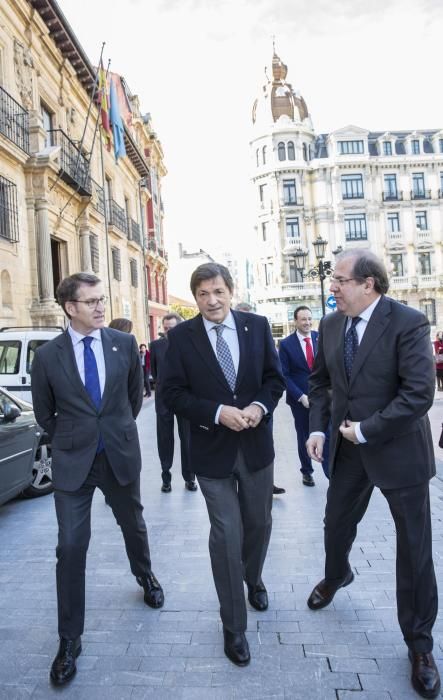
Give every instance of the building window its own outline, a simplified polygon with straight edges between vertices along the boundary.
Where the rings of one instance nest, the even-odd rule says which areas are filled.
[[[419,301],[420,310],[427,318],[431,326],[432,325],[436,325],[436,306],[435,299],[423,299]]]
[[[271,263],[268,263],[264,264],[264,278],[266,286],[269,286],[273,284],[273,264]]]
[[[121,256],[119,248],[111,248],[112,258],[113,278],[118,281],[121,281]]]
[[[259,167],[259,149],[257,149],[256,152],[256,166]]]
[[[4,177],[0,176],[0,237],[8,240],[11,242],[19,242],[18,214],[17,193],[17,188],[15,184]]]
[[[52,132],[54,128],[54,114],[41,102],[41,113],[43,128],[46,134],[45,139],[45,147],[48,147],[54,145],[53,133]]]
[[[425,197],[425,190],[424,173],[415,173],[412,175],[413,189],[413,197]]]
[[[338,144],[339,154],[364,154],[364,142],[361,140],[352,140],[350,141],[339,141]]]
[[[398,199],[397,183],[396,174],[388,174],[384,176],[384,199]]]
[[[413,139],[411,142],[411,153],[414,154],[420,154],[420,141],[417,139]]]
[[[427,213],[426,211],[416,211],[416,228],[420,230],[424,231],[428,230]]]
[[[443,139],[439,139],[439,149],[440,153],[443,153]]]
[[[266,222],[262,222],[261,226],[262,230],[262,240],[265,241],[267,240],[267,224]]]
[[[137,286],[138,288],[138,274],[137,261],[131,257],[130,262],[130,274],[131,286],[136,288]]]
[[[403,258],[403,254],[394,254],[390,256],[391,263],[393,268],[392,275],[396,277],[403,277],[404,275]]]
[[[99,240],[97,234],[90,234],[90,245],[91,259],[92,269],[94,273],[98,273],[100,268],[99,267]]]
[[[392,154],[392,142],[390,141],[384,141],[383,144],[383,155],[387,156],[391,156]]]
[[[345,230],[345,236],[347,241],[354,240],[367,240],[367,235],[366,214],[350,214],[344,216]]]
[[[387,214],[388,231],[392,233],[395,233],[400,231],[400,227],[399,214],[398,212],[392,212]]]
[[[441,172],[440,175],[440,189],[439,196],[442,197],[443,195],[443,172]]]
[[[278,147],[278,157],[279,161],[283,161],[286,160],[286,150],[285,145],[283,142],[279,142]]]
[[[418,254],[418,272],[420,276],[427,275],[431,275],[431,252],[423,252]]]
[[[290,260],[289,263],[289,282],[292,283],[302,283],[303,281],[303,276],[301,271],[297,269],[295,262],[295,260]]]
[[[262,151],[262,162],[264,166],[266,163],[267,147],[265,146],[263,146]]]
[[[343,199],[351,199],[362,198],[364,197],[363,186],[363,178],[361,174],[345,175],[341,176],[342,190],[342,195]]]
[[[293,218],[286,218],[286,234],[287,238],[298,238],[300,235],[299,224],[299,220],[298,216]]]
[[[294,143],[291,141],[289,141],[287,145],[288,159],[294,161],[295,159],[295,150]]]
[[[260,203],[263,204],[265,203],[266,197],[266,189],[267,185],[265,184],[263,184],[259,186],[259,195]]]
[[[284,204],[287,205],[292,204],[296,204],[297,199],[296,198],[296,186],[295,179],[283,180],[283,196]]]
[[[303,158],[306,162],[308,161],[307,144],[305,143],[303,143]]]

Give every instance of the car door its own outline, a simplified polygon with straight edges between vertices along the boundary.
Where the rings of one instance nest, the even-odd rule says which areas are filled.
[[[22,491],[30,482],[32,475],[32,467],[38,439],[37,434],[38,430],[33,411],[22,410],[20,415],[12,421],[5,420],[5,407],[8,403],[16,406],[21,410],[20,406],[9,396],[0,390],[0,503],[3,503]]]

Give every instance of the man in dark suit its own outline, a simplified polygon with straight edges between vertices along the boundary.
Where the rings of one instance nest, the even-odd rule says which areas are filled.
[[[132,573],[143,590],[146,604],[155,608],[162,607],[164,600],[163,591],[152,572],[146,525],[142,515],[143,507],[140,500],[141,455],[135,419],[140,411],[143,399],[143,383],[138,349],[133,335],[104,327],[106,299],[101,281],[94,274],[78,273],[62,280],[57,289],[57,299],[70,321],[67,331],[38,349],[32,367],[32,391],[36,419],[51,437],[53,480],[56,512],[59,530],[58,535],[56,576],[57,580],[59,650],[52,665],[50,677],[53,683],[61,686],[76,673],[76,658],[81,652],[81,636],[84,629],[86,556],[90,537],[90,518],[92,498],[96,487],[102,490],[122,531]]]
[[[387,500],[395,524],[397,539],[397,598],[398,618],[412,665],[412,683],[415,690],[425,698],[435,698],[440,692],[440,679],[432,654],[433,643],[432,629],[437,613],[437,589],[432,556],[429,480],[435,473],[431,431],[427,413],[434,399],[434,370],[427,318],[418,311],[385,296],[389,285],[385,268],[379,259],[368,250],[357,249],[344,252],[337,258],[331,289],[336,299],[338,312],[324,317],[319,328],[319,347],[310,381],[310,436],[307,447],[312,458],[318,461],[322,456],[325,430],[332,418],[331,441],[330,479],[325,516],[325,578],[316,585],[307,602],[312,611],[322,608],[331,602],[338,589],[351,583],[354,578],[348,558],[359,523],[367,508],[374,486],[379,488]]]
[[[219,600],[223,625],[225,654],[237,665],[245,666],[251,658],[245,634],[247,618],[243,581],[247,583],[249,603],[257,610],[265,610],[268,606],[267,592],[262,580],[262,571],[271,532],[271,519],[274,452],[270,419],[284,388],[278,358],[267,320],[254,314],[230,311],[233,283],[228,268],[215,263],[205,263],[196,269],[191,278],[191,289],[200,311],[198,316],[179,325],[169,333],[169,345],[162,394],[168,407],[191,422],[190,454],[200,487],[205,498],[211,525],[209,545],[213,574]]]
[[[294,312],[295,331],[280,342],[279,354],[286,385],[286,401],[292,412],[297,435],[298,453],[301,465],[302,483],[307,486],[314,486],[312,461],[306,450],[306,442],[309,436],[309,414],[308,383],[317,350],[318,333],[312,330],[312,315],[308,306],[298,306]],[[328,478],[329,432],[327,432],[323,454],[322,468]]]
[[[165,357],[168,346],[168,332],[183,320],[177,313],[168,313],[162,320],[164,336],[151,342],[150,347],[151,371],[155,384],[155,400],[158,452],[162,470],[162,484],[161,491],[167,493],[171,491],[171,471],[174,453],[174,413],[165,405],[162,394],[162,385],[164,370]],[[180,443],[182,475],[187,489],[192,492],[198,490],[195,481],[195,475],[191,467],[189,452],[189,423],[187,419],[177,415],[177,421]]]

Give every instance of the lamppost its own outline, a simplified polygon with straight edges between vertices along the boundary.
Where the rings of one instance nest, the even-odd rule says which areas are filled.
[[[325,252],[328,242],[319,236],[313,243],[313,245],[317,261],[317,265],[305,270],[308,258],[308,252],[299,248],[294,254],[296,270],[301,274],[302,278],[307,277],[320,280],[321,293],[322,312],[324,316],[326,312],[325,305],[324,280],[328,277],[332,275],[333,270],[332,261],[324,260]],[[332,254],[337,255],[343,250],[340,245]]]

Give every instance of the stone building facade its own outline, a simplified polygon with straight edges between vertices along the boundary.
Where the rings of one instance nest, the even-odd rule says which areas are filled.
[[[158,201],[161,201],[159,181],[165,173],[161,155],[153,157],[158,141],[150,122],[140,112],[137,98],[131,94],[122,78],[114,74],[124,125],[124,138],[127,156],[119,159],[117,168],[113,152],[103,148],[103,170],[102,166],[97,107],[91,99],[96,88],[96,72],[55,0],[6,0],[0,4],[0,326],[31,325],[64,325],[64,316],[53,296],[60,278],[79,270],[95,272],[104,282],[108,297],[107,321],[120,316],[131,318],[139,342],[147,341],[149,333],[146,262],[148,258],[148,212],[152,198],[152,163],[155,171]]]
[[[320,238],[327,242],[325,259],[333,268],[334,252],[351,247],[369,247],[385,260],[391,276],[390,295],[425,312],[434,330],[443,327],[443,130],[374,132],[352,125],[327,134],[316,134],[305,101],[286,80],[287,68],[274,52],[271,75],[253,109],[253,137],[251,141],[252,180],[256,193],[256,228],[258,245],[254,262],[254,295],[258,312],[269,316],[275,338],[289,333],[294,308],[301,303],[309,305],[318,320],[322,314],[319,280],[313,242]],[[294,253],[303,250],[309,255],[304,274],[300,274]],[[324,295],[328,295],[328,281],[326,277]]]

